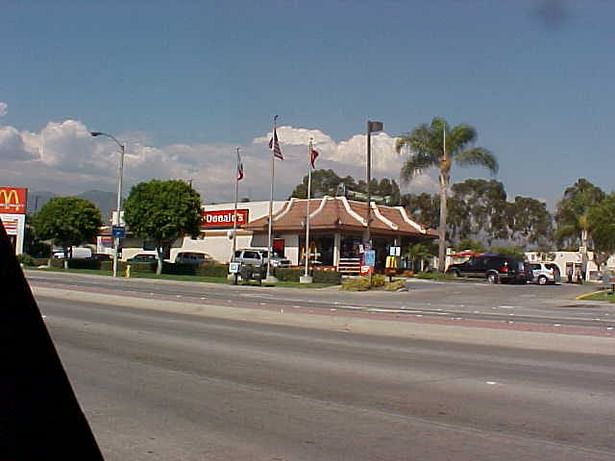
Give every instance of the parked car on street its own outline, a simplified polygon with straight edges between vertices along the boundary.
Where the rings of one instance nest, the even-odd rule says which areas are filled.
[[[111,261],[113,258],[113,256],[105,253],[94,253],[89,259],[100,261]]]
[[[537,263],[529,263],[529,269],[531,272],[533,277],[533,281],[540,285],[553,284],[559,283],[561,280],[561,276],[559,268],[556,263],[546,263],[541,262]]]
[[[152,263],[157,262],[157,257],[155,254],[145,253],[139,253],[134,256],[126,260],[129,264],[138,263]]]
[[[458,277],[480,278],[485,279],[490,283],[510,282],[525,283],[532,279],[532,275],[528,268],[528,263],[520,259],[508,256],[493,254],[485,254],[471,257],[467,261],[457,264],[453,264],[448,267],[447,272]]]
[[[175,263],[180,264],[190,264],[194,265],[209,264],[215,262],[214,258],[209,255],[204,253],[192,252],[179,252],[175,259]]]

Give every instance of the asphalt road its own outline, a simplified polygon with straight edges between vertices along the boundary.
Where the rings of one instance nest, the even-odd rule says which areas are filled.
[[[39,304],[79,398],[107,460],[615,460],[615,350],[612,338],[508,331],[495,334],[489,328],[454,328],[465,340],[434,339],[422,332],[453,327],[437,325],[404,325],[388,320],[364,319],[362,328],[330,329],[328,323],[341,320],[331,315],[298,314],[287,304],[288,319],[309,317],[309,328],[292,321],[255,321],[262,298],[239,295],[253,292],[244,289],[233,300],[241,299],[244,307],[210,299],[211,309],[195,310],[195,316],[181,313],[193,309],[182,300],[166,301],[123,296],[115,298],[92,291],[86,296],[71,290],[46,289],[36,294]],[[502,337],[520,338],[518,347],[503,347]],[[214,312],[242,312],[230,319]]]
[[[595,329],[597,334],[615,335],[615,305],[575,300],[577,295],[590,291],[596,287],[563,284],[555,286],[521,285],[499,285],[493,286],[481,281],[459,282],[444,282],[414,281],[408,283],[409,291],[404,293],[388,293],[384,292],[356,293],[342,292],[335,287],[324,289],[294,289],[255,287],[139,279],[112,279],[108,277],[29,271],[27,276],[33,286],[66,288],[101,293],[113,292],[128,297],[148,297],[154,299],[178,299],[198,303],[221,303],[231,306],[251,306],[275,309],[287,307],[306,309],[312,311],[327,311],[334,309],[341,311],[380,313],[416,318],[433,318],[443,321],[463,322],[476,320],[498,322],[512,328],[522,324],[544,325],[557,328],[569,326]]]

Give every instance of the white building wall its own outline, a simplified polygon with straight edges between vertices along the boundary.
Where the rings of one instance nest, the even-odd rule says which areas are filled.
[[[299,265],[299,234],[285,234],[280,237],[283,238],[285,242],[285,257],[289,259],[292,265]]]
[[[529,262],[552,262],[558,265],[563,278],[566,278],[566,270],[567,264],[572,264],[576,267],[582,265],[582,256],[581,252],[567,251],[554,251],[549,253],[527,252],[525,254]],[[593,252],[589,251],[588,254],[588,258],[586,280],[599,280],[600,270],[594,261],[593,256]],[[611,271],[615,271],[615,256],[611,256],[607,261],[607,269]]]
[[[269,201],[259,201],[257,202],[242,202],[237,204],[237,209],[249,209],[249,222],[268,215],[269,209]],[[205,211],[234,210],[234,203],[222,203],[220,204],[213,204],[203,205],[202,209]],[[287,202],[285,201],[274,201],[272,209],[274,214],[281,210]]]
[[[1,213],[0,218],[3,222],[8,235],[14,236],[16,237],[15,244],[15,252],[18,256],[23,253],[24,244],[25,228],[25,214],[17,214]]]

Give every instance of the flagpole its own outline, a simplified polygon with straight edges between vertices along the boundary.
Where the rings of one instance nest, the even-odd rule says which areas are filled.
[[[234,206],[233,229],[232,251],[231,260],[232,262],[234,258],[236,250],[236,243],[237,221],[238,194],[239,186],[239,179],[240,163],[239,146],[236,149],[236,156],[237,154],[236,163],[237,161],[235,176],[235,197]]]
[[[305,272],[301,282],[306,283],[311,283],[313,278],[309,276],[309,268],[310,246],[309,242],[310,228],[310,210],[311,188],[311,173],[312,167],[311,163],[312,147],[312,139],[310,139],[308,147],[308,160],[307,164],[308,168],[308,181],[307,190],[306,213],[306,226],[305,249]]]
[[[266,273],[266,281],[269,282],[276,282],[271,275],[271,264],[270,264],[272,256],[272,211],[273,207],[274,187],[275,165],[275,153],[272,148],[271,169],[271,189],[269,207],[268,234],[268,253]],[[275,141],[276,127],[278,115],[275,115],[273,119],[273,128],[272,137],[275,146]]]

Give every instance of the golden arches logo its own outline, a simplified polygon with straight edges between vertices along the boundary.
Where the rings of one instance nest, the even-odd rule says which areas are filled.
[[[0,189],[0,206],[8,207],[12,205],[16,206],[20,205],[19,197],[15,189],[6,190],[8,189]]]

